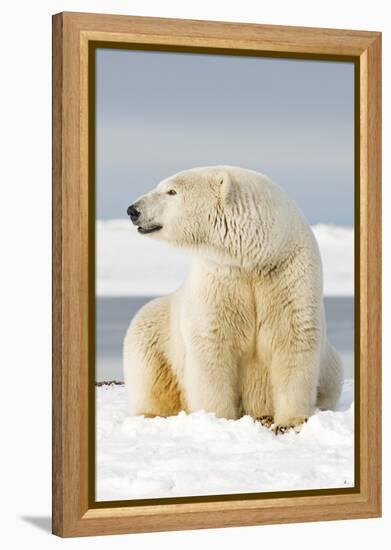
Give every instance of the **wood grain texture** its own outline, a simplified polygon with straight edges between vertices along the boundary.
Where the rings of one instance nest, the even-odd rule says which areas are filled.
[[[61,536],[65,535],[70,525],[74,525],[85,511],[82,507],[81,495],[86,482],[81,474],[81,444],[85,436],[85,426],[82,421],[86,414],[85,402],[81,398],[83,387],[81,373],[87,367],[81,355],[82,347],[82,331],[81,306],[83,299],[81,276],[80,193],[80,68],[79,32],[67,18],[57,15],[53,19],[53,101],[53,194],[54,198],[53,223],[53,279],[54,299],[53,308],[55,313],[53,327],[54,340],[53,353],[53,474],[54,481],[53,502],[53,532]]]
[[[381,179],[380,168],[380,71],[381,57],[380,33],[319,29],[88,14],[63,13],[53,17],[53,532],[60,536],[75,536],[215,527],[370,517],[377,517],[381,511],[380,368],[381,267],[380,202]],[[90,361],[89,336],[90,328],[88,298],[91,285],[89,266],[93,259],[89,254],[89,221],[90,210],[89,163],[88,47],[91,41],[118,42],[153,47],[195,47],[230,50],[235,53],[319,56],[348,56],[359,65],[358,85],[360,90],[359,119],[360,140],[357,151],[359,155],[360,217],[356,221],[356,234],[359,230],[358,251],[360,262],[356,283],[360,291],[360,384],[359,388],[360,452],[360,491],[335,494],[184,503],[97,508],[89,504],[92,450],[88,444],[88,432],[91,422],[88,386],[88,366]]]
[[[62,17],[55,17],[53,21],[52,64],[52,85],[53,89],[52,114],[52,139],[53,143],[52,162],[52,244],[53,248],[52,267],[52,371],[52,443],[53,447],[52,464],[52,531],[61,534],[62,530],[63,492],[63,474],[64,470],[62,420],[63,413],[62,384],[62,250],[62,114]]]
[[[361,198],[361,209],[360,232],[362,242],[360,256],[361,329],[361,385],[360,392],[361,476],[363,489],[366,493],[369,502],[381,512],[381,37],[377,38],[361,56],[361,115],[360,120]]]
[[[104,40],[116,40],[130,42],[134,37],[137,42],[145,42],[147,37],[151,43],[161,43],[177,45],[224,47],[238,48],[290,53],[301,53],[351,55],[360,55],[378,34],[373,32],[316,28],[207,21],[124,16],[65,12],[63,17],[72,21],[78,29],[90,33],[91,39],[96,39],[99,35],[104,34]]]

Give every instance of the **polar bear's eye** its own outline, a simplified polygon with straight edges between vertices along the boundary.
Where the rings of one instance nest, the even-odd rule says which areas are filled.
[[[167,194],[170,195],[176,195],[176,191],[173,189],[171,189],[167,191]]]

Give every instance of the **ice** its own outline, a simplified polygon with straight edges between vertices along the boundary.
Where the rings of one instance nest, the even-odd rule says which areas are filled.
[[[153,296],[167,294],[178,288],[188,272],[190,263],[190,253],[170,246],[153,238],[140,235],[128,220],[100,220],[96,221],[97,269],[96,287],[98,296]],[[344,296],[353,295],[354,287],[354,232],[352,227],[343,227],[321,224],[312,227],[321,252],[324,274],[324,294],[328,296]]]

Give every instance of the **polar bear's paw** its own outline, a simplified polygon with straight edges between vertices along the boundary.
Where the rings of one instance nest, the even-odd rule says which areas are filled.
[[[273,423],[270,427],[273,432],[277,435],[283,434],[291,430],[297,433],[300,432],[303,425],[308,419],[308,417],[296,417],[289,420],[289,422],[281,424],[280,423],[276,424]]]
[[[270,429],[274,422],[274,418],[271,416],[267,415],[265,416],[261,416],[256,418],[256,421],[260,422],[261,425]]]

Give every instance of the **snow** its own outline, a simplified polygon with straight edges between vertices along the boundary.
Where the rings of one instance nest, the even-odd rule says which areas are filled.
[[[183,250],[179,250],[157,240],[140,236],[128,220],[97,220],[96,225],[97,278],[96,287],[98,296],[151,296],[167,294],[179,287],[188,272],[190,261],[190,254]],[[353,295],[354,283],[354,231],[352,227],[343,227],[320,224],[312,227],[320,248],[324,272],[324,294],[330,296]]]
[[[98,501],[221,494],[344,487],[354,486],[354,427],[353,380],[346,380],[337,411],[317,411],[302,428],[300,434],[293,431],[277,436],[247,415],[236,421],[216,417],[203,411],[189,414],[184,413],[168,418],[158,418],[130,417],[127,412],[125,389],[123,385],[103,385],[96,388],[97,410],[97,473],[96,480]]]
[[[155,296],[167,294],[177,289],[185,278],[190,264],[190,254],[183,250],[177,249],[157,240],[140,235],[129,220],[97,220],[96,225],[96,268],[97,272],[96,287],[96,295],[101,296]]]
[[[354,229],[351,227],[345,227],[322,224],[311,226],[317,240],[320,250],[322,259],[324,282],[324,294],[330,296],[352,296],[354,293]]]

